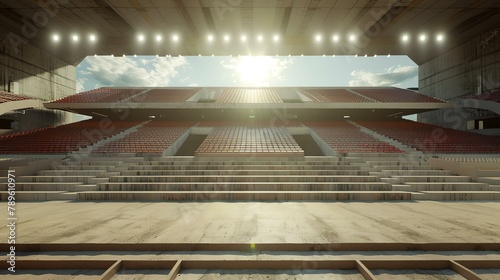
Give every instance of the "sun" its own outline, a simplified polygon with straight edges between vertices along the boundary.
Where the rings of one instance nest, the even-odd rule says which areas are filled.
[[[269,84],[269,80],[272,76],[272,70],[275,66],[272,57],[260,56],[258,57],[240,57],[235,69],[239,76],[240,80],[246,84],[249,84],[255,86],[265,86]]]

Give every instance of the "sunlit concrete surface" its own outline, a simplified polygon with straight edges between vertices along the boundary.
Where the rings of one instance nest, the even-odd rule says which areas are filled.
[[[334,243],[367,242],[500,242],[500,204],[495,202],[346,202],[325,203],[319,202],[246,203],[234,202],[186,203],[163,202],[83,202],[53,201],[49,202],[17,202],[17,222],[16,243],[115,243],[119,242],[138,243]],[[8,236],[7,227],[1,227],[0,236]],[[6,203],[2,203],[0,207],[7,209]]]

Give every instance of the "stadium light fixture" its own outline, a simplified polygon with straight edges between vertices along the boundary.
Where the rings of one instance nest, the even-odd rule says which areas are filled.
[[[224,37],[224,41],[227,42],[231,41],[230,40],[230,36],[229,35],[225,35]]]
[[[240,38],[242,42],[246,42],[247,40],[247,36],[246,35],[242,35]]]
[[[138,41],[140,42],[144,42],[145,40],[145,36],[141,34],[139,35],[138,36]]]
[[[352,42],[356,41],[356,36],[352,34],[349,36],[349,41]]]
[[[134,53],[134,57],[137,57],[136,53],[135,55]]]
[[[318,42],[322,41],[322,36],[319,34],[318,33],[315,37],[315,41]]]
[[[95,42],[97,38],[96,35],[92,34],[89,36],[89,40],[92,42]]]
[[[52,37],[53,41],[55,42],[59,42],[60,40],[60,36],[58,34],[54,34]]]
[[[260,42],[264,41],[263,40],[263,36],[262,35],[258,35],[257,37],[257,41]]]
[[[207,38],[208,41],[211,42],[215,39],[214,38],[213,35],[208,35]]]
[[[157,42],[161,42],[163,38],[162,37],[159,33],[158,36],[157,34],[155,38]]]
[[[389,55],[388,53],[387,57],[391,57],[390,53]]]
[[[375,55],[372,57],[376,58],[377,56],[377,54],[373,54]]]
[[[409,40],[409,35],[405,34],[401,37],[401,38],[403,42],[408,42]]]
[[[332,38],[332,39],[334,42],[338,42],[340,38],[338,35],[334,35]]]
[[[419,37],[419,41],[423,42],[426,41],[427,37],[425,34],[421,34]]]
[[[442,34],[438,34],[436,37],[436,39],[438,42],[442,42],[444,39],[444,35]]]
[[[280,38],[279,37],[278,35],[274,35],[273,37],[273,41],[276,42],[278,42]]]
[[[78,42],[79,40],[79,36],[75,34],[73,35],[72,36],[72,41],[74,42]]]
[[[172,39],[174,42],[178,42],[179,40],[179,36],[176,34],[175,33],[172,37]]]

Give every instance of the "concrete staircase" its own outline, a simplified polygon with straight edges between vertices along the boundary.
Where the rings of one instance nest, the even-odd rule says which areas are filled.
[[[328,156],[308,157],[249,157],[245,158],[201,157],[90,157],[63,161],[49,170],[42,170],[35,176],[18,176],[16,184],[16,198],[20,201],[57,200],[106,201],[298,201],[387,201],[412,200],[500,200],[500,190],[484,182],[473,182],[471,177],[454,175],[449,170],[442,170],[428,165],[425,159],[409,155],[387,154],[349,154],[345,157]],[[8,199],[4,188],[1,194],[2,201]]]
[[[388,183],[392,185],[391,191],[405,191],[412,194],[412,199],[417,200],[496,200],[500,199],[500,193],[498,188],[494,188],[485,182],[474,182],[470,176],[459,176],[454,174],[448,170],[442,170],[428,164],[424,158],[415,158],[413,154],[402,156],[385,154],[376,156],[365,155],[351,156],[345,158],[352,163],[364,164],[363,170],[369,171],[369,175],[378,176],[382,182]]]

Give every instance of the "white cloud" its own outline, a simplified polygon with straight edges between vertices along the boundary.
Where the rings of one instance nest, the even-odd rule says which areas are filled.
[[[84,91],[85,89],[84,85],[87,79],[85,78],[78,78],[76,81],[76,92],[78,93]]]
[[[83,71],[84,75],[90,76],[101,86],[168,86],[171,80],[178,75],[178,69],[183,66],[187,65],[187,60],[183,57],[163,58],[135,59],[127,57],[88,57],[87,60],[89,66]]]
[[[223,67],[231,71],[232,78],[235,83],[239,83],[240,86],[267,86],[274,80],[281,80],[284,78],[283,73],[291,63],[293,65],[293,59],[289,58],[284,59],[282,58],[276,58],[267,56],[249,57],[243,57],[233,58],[228,61],[222,61],[220,62]]]
[[[353,79],[349,82],[349,86],[396,86],[404,81],[418,76],[418,68],[415,66],[403,66],[399,65],[387,69],[386,68],[384,72],[380,73],[371,72],[363,70],[357,70],[350,72]]]

